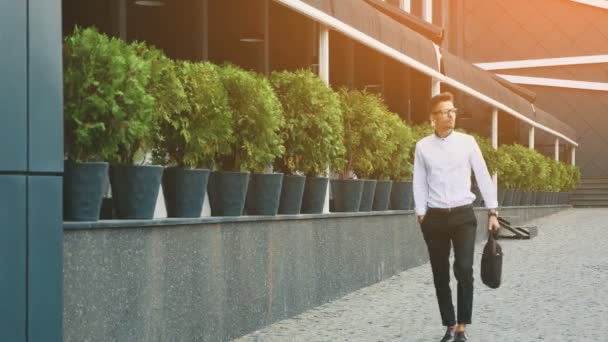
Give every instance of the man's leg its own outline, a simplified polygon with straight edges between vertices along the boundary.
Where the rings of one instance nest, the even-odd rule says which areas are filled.
[[[458,283],[457,288],[458,324],[470,324],[472,317],[473,295],[473,270],[474,252],[477,221],[473,209],[458,213],[450,223],[450,227],[453,231],[453,241],[455,258],[454,263],[454,273]]]
[[[448,326],[454,326],[456,322],[450,287],[450,271],[449,258],[451,246],[449,232],[447,232],[447,221],[444,215],[431,216],[427,215],[421,226],[424,238],[426,242],[433,274],[434,283],[443,325]]]

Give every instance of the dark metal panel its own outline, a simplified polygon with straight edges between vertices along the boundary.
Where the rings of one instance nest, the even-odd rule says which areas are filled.
[[[62,51],[61,0],[29,0],[29,78],[28,82],[29,90],[29,170],[39,172],[61,172],[63,168],[63,99],[62,68]]]
[[[0,232],[1,236],[0,243],[0,341],[25,341],[26,303],[26,263],[26,191],[25,176],[0,175]]]
[[[63,237],[62,214],[62,177],[42,176],[28,177],[28,284],[27,288],[28,294],[28,342],[62,341],[63,293]]]
[[[27,22],[26,1],[20,0],[0,1],[0,60],[0,171],[25,171],[27,167],[27,135],[26,82],[27,74],[26,63],[27,59],[26,50],[26,31]]]
[[[441,44],[444,38],[444,29],[441,27],[425,21],[405,11],[400,9],[393,4],[389,4],[382,0],[364,0],[384,14],[390,17],[401,24],[419,33],[437,44]],[[433,8],[434,12],[437,9]]]
[[[469,87],[509,107],[534,121],[535,115],[530,102],[522,97],[517,95],[497,81],[494,75],[490,72],[483,70],[452,54],[442,49],[442,60],[445,70],[445,75],[468,86]]]
[[[432,42],[417,31],[406,26],[388,15],[383,13],[368,3],[364,1],[322,0],[303,0],[308,4],[332,16],[355,29],[432,68],[438,71],[438,67],[434,47]]]

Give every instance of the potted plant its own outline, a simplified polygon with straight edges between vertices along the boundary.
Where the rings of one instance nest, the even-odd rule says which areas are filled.
[[[116,120],[110,130],[116,145],[116,153],[110,157],[110,167],[109,171],[113,202],[117,218],[122,219],[152,219],[158,197],[163,169],[161,165],[148,165],[147,159],[159,112],[156,108],[156,101],[154,92],[155,82],[161,79],[162,69],[153,65],[159,61],[144,53],[148,48],[142,43],[136,43],[127,44],[121,41],[123,53],[121,57],[126,63],[124,88],[117,94],[119,98],[111,116]]]
[[[339,178],[331,180],[335,211],[342,211],[355,212],[359,210],[364,182],[362,178],[370,177],[374,169],[379,165],[374,165],[375,153],[388,154],[382,151],[389,135],[388,127],[385,120],[387,109],[379,96],[361,91],[342,88],[339,93],[343,116],[344,132],[344,142],[345,150],[343,167],[337,171]],[[394,148],[390,145],[389,150]],[[358,178],[354,179],[355,174]]]
[[[321,213],[325,199],[328,178],[324,177],[328,167],[334,169],[340,166],[340,156],[344,154],[342,118],[342,114],[338,95],[317,76],[308,70],[302,70],[294,72],[273,72],[270,78],[271,83],[279,100],[282,104],[284,112],[285,124],[281,130],[281,136],[285,149],[284,154],[275,160],[274,167],[284,174],[279,211],[279,214],[299,214],[302,208],[304,213]],[[307,190],[306,199],[303,204],[305,185]]]
[[[218,153],[227,151],[233,138],[232,129],[232,113],[228,105],[228,96],[221,80],[216,66],[210,63],[180,61],[175,63],[165,58],[160,58],[164,63],[164,77],[158,84],[157,108],[161,114],[155,139],[153,154],[156,159],[169,166],[165,170],[162,177],[163,193],[168,217],[200,217],[205,196],[209,174],[215,157]]]
[[[510,145],[505,145],[502,147],[514,162],[515,164],[511,170],[505,170],[509,178],[509,188],[507,188],[505,196],[505,205],[511,205],[516,206],[521,204],[521,189],[534,189],[533,181],[531,178],[533,174],[534,152],[529,149],[528,148],[518,144],[514,144]],[[499,173],[499,179],[501,176],[499,171]]]
[[[158,193],[158,186],[162,169],[157,167],[150,171],[144,171],[139,178],[144,184],[126,181],[116,181],[116,174],[130,173],[118,164],[132,164],[135,156],[148,137],[155,120],[153,111],[154,99],[149,93],[147,88],[151,78],[151,63],[141,58],[136,47],[117,39],[108,37],[91,28],[76,28],[71,36],[65,37],[64,52],[65,133],[67,162],[65,186],[67,213],[75,203],[90,201],[92,207],[97,208],[105,185],[103,180],[105,172],[101,170],[95,171],[96,185],[91,187],[91,192],[71,192],[77,184],[78,171],[77,161],[102,161],[111,163],[110,173],[118,218],[151,218]],[[126,210],[123,205],[132,205],[133,212]],[[94,219],[95,213],[89,212],[86,217]],[[134,190],[136,195],[128,195],[128,189]],[[134,196],[138,196],[138,201],[130,201]],[[150,192],[142,194],[142,188]],[[105,170],[106,166],[100,166]]]
[[[529,162],[526,164],[530,166],[528,172],[525,173],[524,178],[537,193],[535,201],[535,205],[543,205],[547,204],[547,184],[548,165],[544,156],[535,151],[529,150]],[[522,161],[519,165],[524,165]]]
[[[267,79],[255,73],[243,70],[231,64],[226,64],[221,69],[221,78],[228,95],[228,102],[233,114],[232,127],[234,138],[228,150],[219,153],[216,160],[219,171],[213,173],[210,179],[209,192],[212,216],[237,216],[243,213],[246,197],[248,197],[247,214],[277,214],[283,174],[262,174],[266,167],[284,152],[279,131],[283,124],[282,107]],[[251,191],[248,195],[249,171],[253,172]]]
[[[496,169],[498,181],[498,191],[497,195],[500,206],[512,206],[512,191],[520,176],[521,172],[518,163],[514,160],[509,152],[509,149],[508,145],[502,145],[497,149],[496,162]]]
[[[566,177],[567,181],[565,182],[564,189],[567,193],[564,204],[570,204],[570,199],[571,193],[576,190],[576,189],[580,183],[581,175],[580,171],[578,167],[573,165],[565,165],[566,171],[567,176]]]
[[[392,177],[393,181],[390,198],[390,210],[412,210],[415,206],[413,195],[412,174],[412,169],[414,161],[415,144],[423,138],[433,134],[433,129],[430,124],[421,124],[411,128],[411,139],[407,140],[403,140],[405,145],[400,148],[408,151],[408,164],[401,161],[391,167],[395,173]]]
[[[415,143],[413,136],[412,130],[401,118],[394,114],[387,116],[387,122],[390,127],[390,135],[389,139],[394,143],[394,147],[386,161],[385,172],[375,172],[374,176],[379,182],[377,188],[376,195],[374,201],[374,210],[385,210],[389,209],[398,210],[405,210],[413,208],[413,194],[411,185],[412,169],[412,164],[410,160],[410,156]]]

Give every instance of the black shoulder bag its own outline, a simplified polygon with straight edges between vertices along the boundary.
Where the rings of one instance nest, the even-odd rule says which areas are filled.
[[[495,289],[499,287],[501,283],[502,263],[503,256],[502,249],[495,236],[496,232],[488,232],[488,239],[484,247],[481,262],[481,278],[483,283],[489,287]]]

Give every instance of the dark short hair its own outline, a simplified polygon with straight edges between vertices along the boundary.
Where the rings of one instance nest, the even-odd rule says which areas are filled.
[[[449,101],[453,102],[454,101],[454,97],[452,93],[448,92],[443,92],[434,96],[430,99],[430,110],[432,111],[438,103]]]

